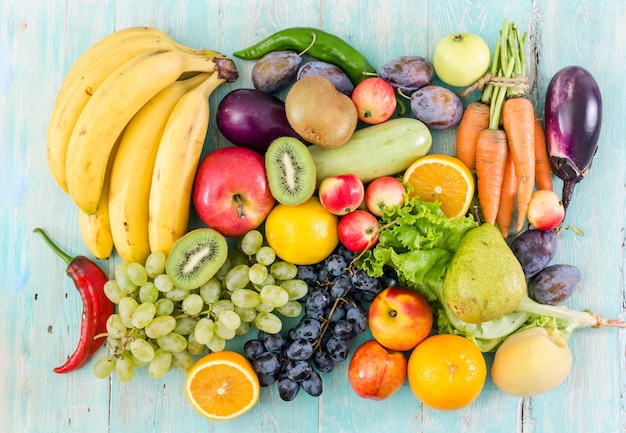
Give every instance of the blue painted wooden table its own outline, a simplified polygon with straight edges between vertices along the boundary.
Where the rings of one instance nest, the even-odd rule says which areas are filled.
[[[79,235],[76,211],[70,200],[53,182],[46,164],[46,127],[58,87],[72,62],[95,41],[117,29],[137,25],[158,26],[179,42],[195,47],[214,48],[228,55],[278,30],[293,26],[315,26],[336,34],[362,51],[377,68],[396,56],[411,54],[432,58],[435,43],[448,32],[467,31],[477,33],[493,46],[505,15],[529,33],[528,54],[532,88],[529,95],[541,114],[546,87],[553,74],[566,65],[581,65],[595,74],[604,98],[604,118],[599,149],[590,174],[577,188],[566,219],[586,232],[583,238],[568,230],[561,233],[555,262],[577,265],[583,274],[579,290],[566,304],[573,309],[589,309],[612,318],[624,318],[625,301],[626,149],[626,86],[623,79],[626,68],[626,2],[619,0],[527,0],[523,1],[399,0],[395,1],[245,0],[110,1],[8,0],[0,6],[0,242],[2,285],[0,308],[0,431],[5,432],[231,432],[443,432],[579,432],[612,433],[626,430],[626,333],[615,329],[578,330],[570,340],[575,365],[566,381],[553,391],[526,400],[503,395],[489,379],[480,397],[468,407],[454,412],[439,412],[421,406],[406,384],[394,397],[380,402],[360,399],[352,393],[347,380],[347,362],[324,377],[325,391],[318,399],[301,392],[294,402],[281,402],[275,388],[263,389],[258,405],[246,415],[229,422],[211,422],[198,415],[187,402],[183,390],[184,373],[174,370],[159,380],[150,378],[143,368],[129,384],[93,378],[93,361],[80,370],[66,375],[53,374],[52,368],[61,364],[76,345],[82,303],[70,280],[63,275],[65,267],[31,230],[43,226],[69,253],[87,253]],[[251,62],[236,61],[241,77],[236,83],[225,85],[210,98],[214,106],[230,89],[250,86]],[[451,153],[454,147],[454,130],[434,133],[433,151]],[[227,145],[212,123],[205,149]],[[110,273],[119,257],[99,263]]]

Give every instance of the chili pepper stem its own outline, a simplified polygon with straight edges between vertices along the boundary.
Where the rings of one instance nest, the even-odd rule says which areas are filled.
[[[74,258],[70,256],[58,247],[48,236],[41,228],[34,228],[33,232],[40,234],[51,249],[69,265],[74,259]]]

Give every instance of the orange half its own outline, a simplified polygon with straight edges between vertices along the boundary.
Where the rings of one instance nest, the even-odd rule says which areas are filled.
[[[408,167],[403,176],[403,181],[412,188],[411,197],[417,196],[420,200],[430,202],[440,202],[443,213],[449,218],[456,218],[464,216],[468,212],[473,199],[475,186],[474,177],[466,165],[456,157],[442,154],[431,154],[418,159]]]
[[[248,411],[257,403],[260,392],[260,386],[258,378],[252,366],[246,358],[236,352],[229,351],[211,353],[202,358],[192,367],[187,376],[185,389],[187,397],[192,406],[202,415],[213,420],[229,420],[237,417]]]

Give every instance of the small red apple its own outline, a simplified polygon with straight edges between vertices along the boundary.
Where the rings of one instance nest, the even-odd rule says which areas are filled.
[[[392,286],[385,289],[375,297],[370,306],[368,316],[370,330],[374,338],[382,345],[390,350],[403,351],[411,350],[419,343],[428,336],[431,331],[433,323],[433,315],[432,310],[426,298],[414,289],[398,286]]]
[[[274,206],[275,200],[271,193],[266,175],[264,157],[251,149],[235,146],[212,150],[200,164],[197,171],[192,194],[194,206],[201,220],[210,227],[229,237],[238,237],[253,229],[257,228],[264,220]]]
[[[381,217],[383,208],[390,207],[403,204],[404,200],[404,195],[406,192],[406,188],[400,180],[391,176],[383,176],[373,180],[366,188],[365,197],[365,203],[369,211],[376,216]]]
[[[528,206],[527,217],[530,224],[537,229],[545,231],[552,230],[560,226],[565,216],[565,210],[562,202],[556,194],[551,190],[535,190],[532,195]]]
[[[318,196],[323,207],[333,214],[340,216],[348,214],[358,208],[363,201],[365,192],[363,183],[360,178],[353,174],[344,174],[342,175],[330,176],[323,179],[318,188]]]
[[[353,252],[360,253],[371,248],[377,243],[378,239],[379,222],[377,218],[369,212],[364,210],[356,210],[344,216],[343,216],[339,222],[337,230],[340,242],[348,249]]]
[[[350,361],[348,372],[349,381],[352,388],[359,397],[377,400],[383,400],[398,391],[403,385],[407,375],[407,360],[402,352],[388,350],[374,340],[369,340],[360,345],[354,353]]]
[[[381,123],[389,119],[395,111],[397,103],[396,98],[395,91],[392,85],[384,79],[379,77],[370,77],[359,83],[354,89],[351,96],[352,100],[356,106],[359,120],[369,124],[376,124]]]

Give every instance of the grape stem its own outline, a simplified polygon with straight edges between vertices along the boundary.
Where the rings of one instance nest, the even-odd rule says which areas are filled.
[[[321,318],[324,323],[319,337],[313,346],[313,352],[319,349],[323,338],[330,325],[331,319],[334,313],[340,302],[348,303],[352,302],[342,297],[340,298],[336,298],[330,311],[327,318],[321,317]]]

